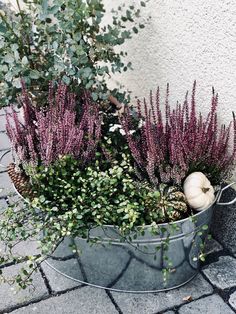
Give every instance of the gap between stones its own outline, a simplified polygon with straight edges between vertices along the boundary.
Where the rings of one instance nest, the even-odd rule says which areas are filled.
[[[49,294],[50,296],[53,292],[53,291],[51,287],[48,279],[41,266],[41,265],[38,266],[39,272],[40,272],[42,277],[44,281],[44,283],[46,287]]]
[[[236,291],[236,286],[234,286],[230,288],[223,289],[223,290],[218,288],[214,285],[211,282],[205,274],[201,271],[200,272],[203,277],[213,288],[213,293],[209,295],[211,295],[215,294],[219,296],[223,301],[225,303],[229,306],[234,313],[236,313],[235,309],[229,304],[229,299],[231,294],[235,291]],[[199,299],[203,298],[204,297],[200,297]],[[195,300],[191,301],[192,302]]]
[[[105,290],[105,291],[111,302],[112,302],[119,314],[123,314],[123,313],[115,300],[112,295],[110,291],[109,290]]]

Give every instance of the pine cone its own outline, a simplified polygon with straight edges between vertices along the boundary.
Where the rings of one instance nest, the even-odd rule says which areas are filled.
[[[17,190],[23,197],[27,197],[32,198],[33,196],[33,192],[30,183],[29,177],[25,176],[27,175],[21,171],[16,170],[15,164],[14,163],[10,163],[8,167],[8,172],[9,176],[11,179]]]

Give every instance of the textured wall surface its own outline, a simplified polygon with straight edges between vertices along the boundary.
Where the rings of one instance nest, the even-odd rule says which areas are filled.
[[[209,109],[211,98],[211,87],[214,86],[219,95],[219,116],[222,121],[230,121],[232,117],[232,110],[236,110],[236,4],[234,0],[229,1],[201,0],[151,0],[143,12],[144,20],[151,16],[148,26],[124,46],[129,51],[129,59],[133,62],[134,71],[118,76],[113,79],[120,81],[130,89],[135,96],[142,97],[148,94],[150,89],[155,89],[158,84],[164,97],[166,85],[169,81],[171,95],[170,99],[174,104],[177,100],[183,101],[186,90],[191,90],[193,81],[197,79],[197,103],[200,110],[206,113]],[[105,0],[108,9],[122,2],[121,0],[112,1]],[[133,0],[126,0],[126,3],[133,3]]]

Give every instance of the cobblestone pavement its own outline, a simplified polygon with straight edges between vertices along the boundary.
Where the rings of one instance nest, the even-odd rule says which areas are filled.
[[[6,284],[0,285],[0,313],[29,314],[34,313],[39,314],[93,314],[111,314],[115,313],[134,314],[152,314],[159,313],[172,314],[176,313],[183,314],[193,314],[197,313],[212,314],[227,314],[236,313],[236,205],[226,207],[216,208],[213,221],[212,232],[214,238],[207,244],[207,258],[198,276],[189,283],[178,289],[166,292],[143,294],[126,294],[106,291],[78,284],[59,275],[46,265],[42,265],[34,277],[35,290],[30,289],[16,293]],[[8,196],[13,190],[5,169],[0,168],[0,207],[2,211],[12,199]],[[11,147],[4,130],[5,120],[4,111],[0,109],[0,155]],[[33,252],[37,249],[34,242],[19,244],[16,249],[22,252],[29,250]],[[19,265],[6,265],[3,269],[4,273],[15,274]],[[235,190],[230,190],[225,197],[225,201],[234,198],[236,194]],[[2,161],[6,164],[10,162],[8,154]]]

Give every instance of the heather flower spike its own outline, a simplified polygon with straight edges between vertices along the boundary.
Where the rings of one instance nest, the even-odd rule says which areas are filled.
[[[142,174],[142,179],[147,179],[156,186],[161,182],[172,184],[181,184],[184,178],[190,173],[194,171],[200,171],[205,173],[213,183],[219,183],[230,175],[236,160],[236,118],[233,112],[233,122],[227,126],[218,126],[217,113],[218,97],[213,88],[211,106],[211,110],[205,119],[201,113],[197,114],[195,97],[196,89],[196,82],[194,82],[190,104],[187,92],[183,105],[178,103],[172,110],[169,101],[169,84],[167,87],[165,106],[165,115],[160,111],[160,101],[159,88],[157,89],[156,98],[156,104],[154,104],[153,94],[150,92],[150,104],[147,104],[146,100],[142,103],[138,100],[137,108],[138,112],[138,118],[142,121],[141,128],[133,135],[129,133],[134,128],[129,116],[128,110],[121,120],[131,152],[138,168],[138,172]],[[233,150],[230,149],[231,145],[230,140],[233,135]]]
[[[12,143],[13,148],[22,164],[27,163],[35,165],[41,164],[48,165],[57,160],[60,156],[71,155],[81,160],[82,165],[88,163],[95,155],[97,145],[101,137],[101,118],[96,104],[92,103],[91,99],[88,93],[84,95],[80,118],[78,118],[75,107],[76,103],[76,98],[74,94],[69,92],[66,85],[60,83],[55,94],[52,82],[49,87],[48,107],[39,109],[32,104],[24,83],[22,81],[22,95],[19,100],[23,108],[23,122],[21,122],[17,113],[12,108],[12,113],[7,115],[7,126],[6,124],[7,133]]]

